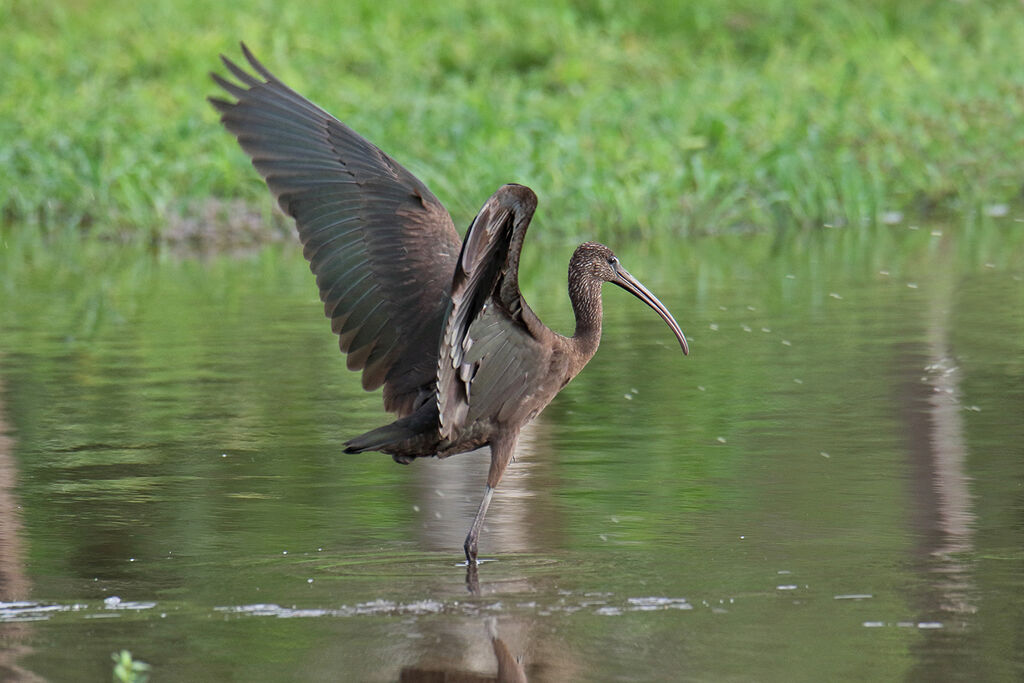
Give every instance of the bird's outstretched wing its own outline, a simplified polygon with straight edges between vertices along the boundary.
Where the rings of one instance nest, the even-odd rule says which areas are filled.
[[[504,185],[486,202],[469,228],[456,266],[451,289],[451,306],[446,318],[438,362],[437,391],[441,438],[452,439],[461,427],[479,417],[507,419],[510,411],[524,404],[533,384],[529,374],[545,371],[550,350],[537,339],[540,323],[521,297],[518,286],[518,264],[524,237],[536,206],[536,197],[532,191],[521,185]]]
[[[384,407],[403,416],[432,395],[437,365],[437,352],[460,242],[448,212],[421,181],[371,143],[275,78],[242,44],[242,52],[257,75],[253,75],[222,56],[225,65],[241,86],[212,73],[213,79],[237,101],[209,97],[226,128],[235,135],[287,215],[293,217],[328,316],[350,369],[363,371],[362,384],[368,391],[384,385]]]

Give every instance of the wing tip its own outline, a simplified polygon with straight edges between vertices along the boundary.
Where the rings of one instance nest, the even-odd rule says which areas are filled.
[[[226,114],[234,108],[235,103],[229,101],[215,96],[208,96],[206,99],[220,114]]]
[[[244,41],[240,41],[240,47],[244,56],[251,66],[254,69],[269,82],[277,82],[277,79],[270,72],[255,56]]]

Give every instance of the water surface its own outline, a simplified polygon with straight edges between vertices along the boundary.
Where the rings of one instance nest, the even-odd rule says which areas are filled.
[[[109,245],[26,245],[9,236],[0,255],[0,677],[16,680],[110,680],[110,652],[126,649],[153,666],[153,680],[428,680],[442,672],[505,680],[894,680],[1015,680],[1024,676],[1020,641],[1024,616],[1024,271],[1021,227],[1012,217],[981,229],[898,226],[862,233],[836,229],[779,241],[764,237],[722,238],[617,250],[624,264],[670,306],[692,343],[686,359],[657,315],[614,287],[605,288],[606,330],[599,355],[528,430],[493,503],[481,542],[478,594],[469,591],[460,546],[482,492],[488,461],[484,452],[400,467],[381,454],[341,454],[343,440],[385,422],[378,394],[366,394],[344,366],[297,248],[276,246],[248,255],[153,255]],[[571,330],[564,271],[571,249],[527,247],[522,277],[530,303],[556,330]]]

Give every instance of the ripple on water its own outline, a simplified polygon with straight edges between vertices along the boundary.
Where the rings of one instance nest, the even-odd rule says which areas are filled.
[[[386,577],[432,576],[439,577],[450,576],[453,569],[466,569],[466,561],[458,562],[453,561],[452,554],[446,552],[433,554],[415,553],[404,555],[379,555],[351,556],[333,560],[321,557],[315,558],[317,570],[327,575],[338,576]],[[544,556],[520,555],[503,555],[501,559],[480,558],[479,565],[490,565],[493,571],[505,569],[520,573],[528,573],[562,564],[559,560]]]
[[[118,612],[139,612],[152,609],[157,606],[157,602],[141,601],[122,601],[118,596],[111,596],[103,600],[102,607],[97,607],[87,603],[75,603],[63,604],[43,603],[28,601],[0,602],[0,623],[5,623],[47,620],[58,614],[72,612],[79,612],[84,613],[84,618],[107,618],[119,616]]]
[[[43,604],[25,601],[0,602],[0,623],[37,621],[49,619],[52,614],[81,608],[83,606],[77,605]]]

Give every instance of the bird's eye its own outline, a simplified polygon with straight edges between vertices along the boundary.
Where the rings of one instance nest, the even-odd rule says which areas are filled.
[[[614,267],[618,265],[619,261],[617,257],[613,256],[610,256],[607,261],[609,265]]]

